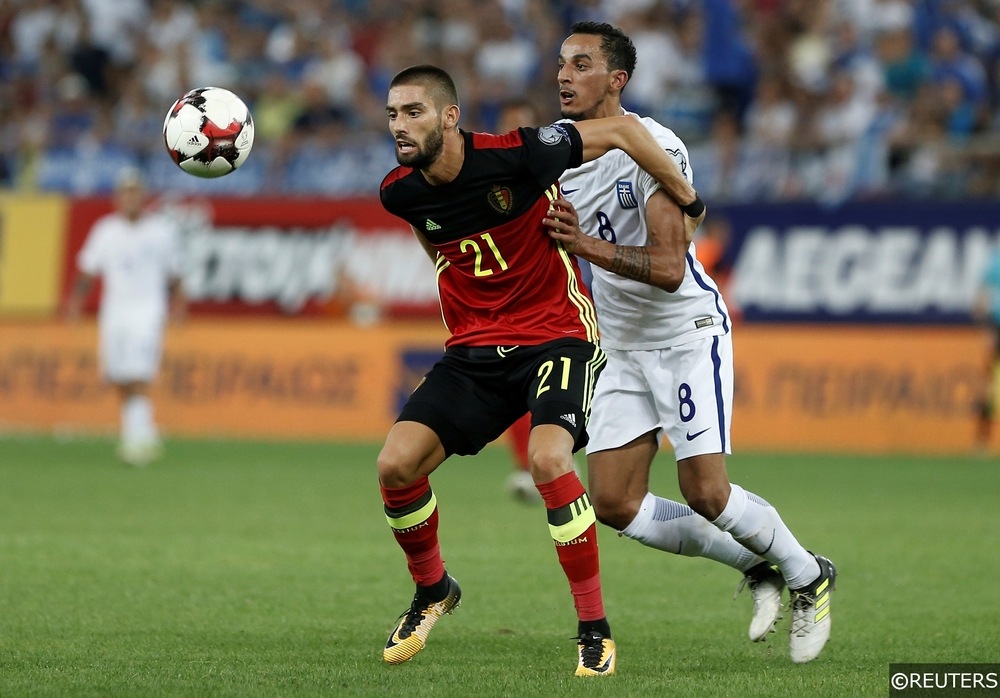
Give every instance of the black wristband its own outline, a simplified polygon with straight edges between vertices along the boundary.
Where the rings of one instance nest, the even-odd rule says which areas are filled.
[[[706,206],[704,202],[697,193],[694,201],[688,204],[680,206],[683,213],[690,218],[698,218],[705,210]]]

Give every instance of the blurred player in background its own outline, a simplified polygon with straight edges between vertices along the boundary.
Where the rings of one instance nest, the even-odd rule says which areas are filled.
[[[677,203],[623,151],[613,151],[560,177],[562,196],[552,213],[553,235],[565,248],[591,262],[594,275],[592,288],[608,363],[596,388],[588,454],[589,486],[598,519],[643,544],[672,553],[710,558],[741,571],[752,592],[754,609],[749,634],[753,641],[765,640],[779,616],[783,586],[791,589],[792,621],[789,652],[796,663],[816,658],[830,634],[829,602],[836,572],[828,560],[804,550],[768,502],[728,481],[725,457],[730,451],[733,374],[730,316],[717,286],[696,258]],[[560,51],[558,79],[561,114],[579,127],[593,119],[623,114],[620,97],[634,70],[636,53],[631,41],[620,30],[603,23],[583,22],[574,24]],[[687,505],[649,493],[649,471],[663,435],[671,442],[677,463],[680,488]],[[690,181],[686,146],[668,129],[648,118],[641,120]]]
[[[390,84],[386,110],[400,165],[384,178],[380,193],[385,210],[407,221],[435,265],[443,319],[451,334],[444,355],[413,392],[388,436],[376,462],[385,514],[417,587],[413,602],[400,617],[385,646],[382,658],[389,663],[405,662],[421,650],[436,620],[458,606],[462,591],[445,569],[438,540],[438,508],[428,477],[449,455],[473,455],[499,436],[527,410],[532,414],[529,454],[532,476],[545,504],[550,532],[577,608],[578,676],[599,676],[614,673],[617,653],[603,606],[595,518],[586,492],[573,467],[573,452],[587,443],[586,426],[593,386],[605,360],[598,341],[594,309],[573,258],[547,235],[543,226],[561,172],[615,148],[623,148],[655,174],[666,190],[686,203],[704,206],[670,159],[635,119],[620,117],[584,124],[525,128],[500,136],[460,131],[457,91],[449,74],[433,66],[415,66],[398,73]]]
[[[521,127],[536,127],[542,125],[543,120],[535,104],[524,98],[510,98],[502,103],[498,112],[496,133],[503,134]]]
[[[991,442],[1000,371],[1000,245],[993,252],[984,270],[973,308],[973,318],[987,329],[987,348],[983,365],[983,375],[975,435],[975,449],[982,453],[988,452]]]
[[[694,238],[696,257],[707,273],[716,283],[725,298],[730,270],[726,258],[727,251],[731,236],[730,222],[724,217],[710,212],[706,217]]]
[[[528,455],[528,446],[531,428],[531,414],[525,414],[512,425],[506,433],[515,469],[508,478],[506,485],[507,489],[517,500],[527,503],[541,503],[541,497],[530,474],[530,461]],[[502,104],[499,112],[497,124],[497,133],[503,134],[528,125],[532,127],[541,125],[540,117],[537,109],[533,103],[523,98],[509,100]]]
[[[121,403],[119,456],[127,463],[138,466],[146,465],[161,454],[161,443],[149,394],[150,385],[158,370],[161,356],[164,328],[168,315],[178,319],[183,316],[185,304],[180,282],[181,254],[179,231],[169,219],[145,211],[145,190],[138,170],[129,169],[120,173],[115,194],[116,210],[98,220],[90,232],[76,260],[78,272],[67,306],[67,316],[74,321],[80,317],[83,304],[97,278],[103,280],[98,319],[100,364],[103,376],[115,386]]]

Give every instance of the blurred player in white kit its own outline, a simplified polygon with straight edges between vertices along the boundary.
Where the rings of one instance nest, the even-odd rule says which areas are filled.
[[[95,222],[76,260],[78,273],[67,307],[68,319],[76,320],[95,280],[100,277],[103,284],[98,315],[100,364],[103,377],[116,387],[121,403],[119,455],[127,464],[145,466],[161,454],[162,447],[148,390],[159,369],[165,324],[169,317],[180,319],[186,310],[181,284],[181,243],[179,229],[169,218],[145,210],[146,192],[138,170],[128,169],[119,174],[115,196],[116,210]]]

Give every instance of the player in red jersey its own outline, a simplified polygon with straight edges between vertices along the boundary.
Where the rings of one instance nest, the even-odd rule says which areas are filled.
[[[464,132],[458,128],[460,112],[455,86],[448,73],[434,66],[414,66],[396,74],[390,85],[386,112],[400,165],[385,177],[380,192],[384,208],[408,222],[435,264],[442,316],[451,334],[444,355],[414,391],[388,436],[376,463],[386,516],[416,584],[416,595],[388,639],[382,657],[391,664],[406,661],[422,649],[435,622],[458,605],[462,591],[445,569],[438,542],[438,510],[428,477],[450,454],[472,455],[499,436],[527,410],[532,416],[529,450],[532,476],[545,503],[550,531],[574,599],[578,618],[578,676],[613,674],[617,655],[602,601],[595,518],[588,496],[572,466],[572,453],[587,443],[586,425],[594,385],[605,360],[599,345],[594,309],[573,257],[549,237],[543,224],[562,172],[617,148],[627,151],[682,207],[692,232],[705,208],[673,162],[639,122],[628,116],[518,130],[501,136]]]

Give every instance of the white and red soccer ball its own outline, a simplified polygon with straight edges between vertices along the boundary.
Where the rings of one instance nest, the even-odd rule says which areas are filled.
[[[163,127],[164,142],[169,153],[177,165],[187,173],[204,178],[216,178],[228,174],[238,168],[246,161],[254,143],[254,124],[247,105],[231,91],[216,87],[205,87],[190,91],[175,102],[166,115]]]

